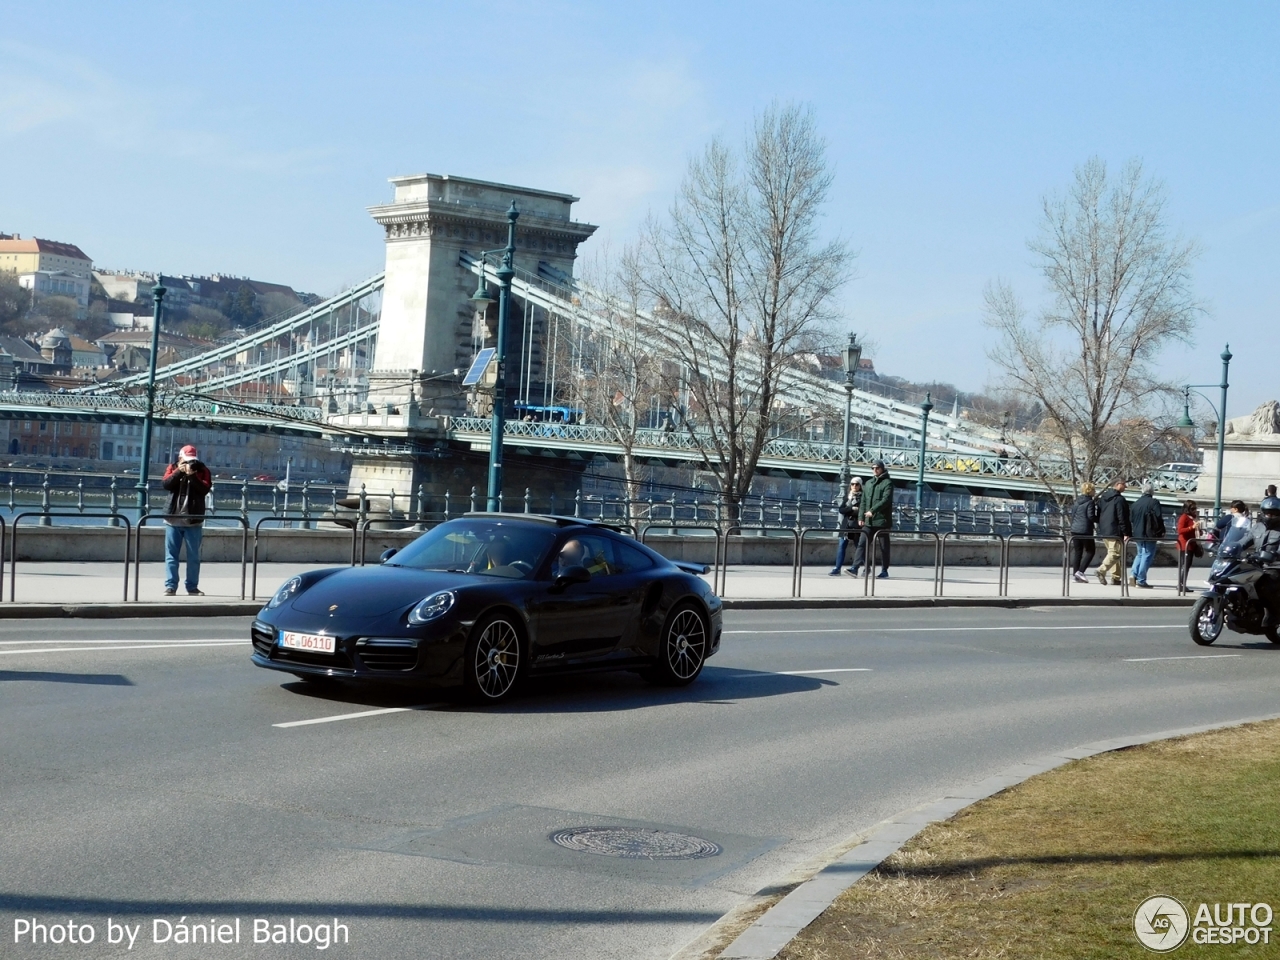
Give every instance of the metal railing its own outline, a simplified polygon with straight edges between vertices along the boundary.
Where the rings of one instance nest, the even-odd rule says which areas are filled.
[[[16,602],[16,580],[18,557],[18,532],[20,522],[27,517],[38,517],[43,521],[53,517],[119,518],[125,525],[123,600],[128,601],[130,558],[130,542],[132,534],[132,524],[128,518],[117,514],[101,513],[67,512],[42,510],[20,513],[12,518],[10,553],[10,602]],[[0,533],[4,529],[0,525]]]
[[[210,517],[206,515],[201,526],[206,529],[205,524],[216,523],[220,521],[231,521],[242,527],[242,545],[240,565],[240,599],[245,600],[245,586],[248,539],[248,521],[239,516],[223,517]],[[134,602],[139,601],[139,590],[142,538],[142,528],[150,521],[163,521],[167,519],[163,514],[149,514],[138,518],[135,531],[133,597]],[[125,600],[128,601],[128,568],[126,560],[126,583]]]

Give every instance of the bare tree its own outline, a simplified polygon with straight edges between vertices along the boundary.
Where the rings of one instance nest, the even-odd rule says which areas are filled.
[[[1074,179],[1064,194],[1045,197],[1041,234],[1029,243],[1047,283],[1051,302],[1032,319],[1007,282],[991,282],[985,292],[986,322],[1000,337],[989,355],[1015,394],[1039,405],[1043,414],[1041,431],[1071,462],[1073,484],[1135,472],[1141,438],[1155,435],[1155,407],[1171,390],[1155,370],[1160,351],[1174,341],[1189,341],[1201,307],[1192,294],[1190,271],[1198,251],[1193,243],[1168,235],[1163,185],[1144,177],[1140,161],[1130,161],[1116,182],[1109,181],[1105,162],[1095,157],[1076,169]]]
[[[568,393],[574,404],[584,409],[593,421],[606,427],[621,449],[625,492],[632,505],[630,522],[636,523],[635,505],[644,477],[636,453],[640,432],[653,408],[655,399],[664,393],[663,363],[659,345],[650,332],[650,318],[641,312],[640,301],[643,286],[634,250],[627,250],[616,261],[606,253],[586,268],[584,277],[597,293],[595,309],[603,312],[608,328],[584,331],[577,347],[581,352],[574,375],[567,378]]]
[[[643,239],[645,288],[681,368],[690,408],[684,422],[733,512],[748,492],[764,445],[785,413],[779,402],[781,382],[799,354],[818,349],[832,315],[832,295],[846,277],[851,254],[841,240],[820,244],[817,228],[832,180],[812,111],[795,105],[774,106],[757,118],[740,154],[716,139],[691,163],[666,223],[649,223]]]

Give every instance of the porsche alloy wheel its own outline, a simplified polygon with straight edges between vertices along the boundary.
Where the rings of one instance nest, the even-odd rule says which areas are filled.
[[[473,698],[481,702],[492,703],[500,701],[512,692],[521,673],[522,659],[520,635],[514,623],[506,616],[500,614],[486,619],[474,628],[472,640],[468,643],[466,685]]]
[[[708,632],[705,620],[692,605],[683,605],[676,608],[669,616],[663,632],[656,678],[666,685],[684,686],[696,679],[704,665],[708,644]]]

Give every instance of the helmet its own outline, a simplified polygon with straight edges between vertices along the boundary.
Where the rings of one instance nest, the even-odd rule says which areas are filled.
[[[1260,508],[1260,512],[1263,522],[1270,526],[1280,523],[1280,498],[1274,497],[1267,497],[1261,501]]]

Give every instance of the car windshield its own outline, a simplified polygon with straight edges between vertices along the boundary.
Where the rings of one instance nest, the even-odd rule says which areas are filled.
[[[391,558],[388,565],[417,569],[459,572],[512,579],[524,579],[530,577],[547,553],[555,538],[555,531],[502,521],[465,518],[445,522],[421,536]]]

